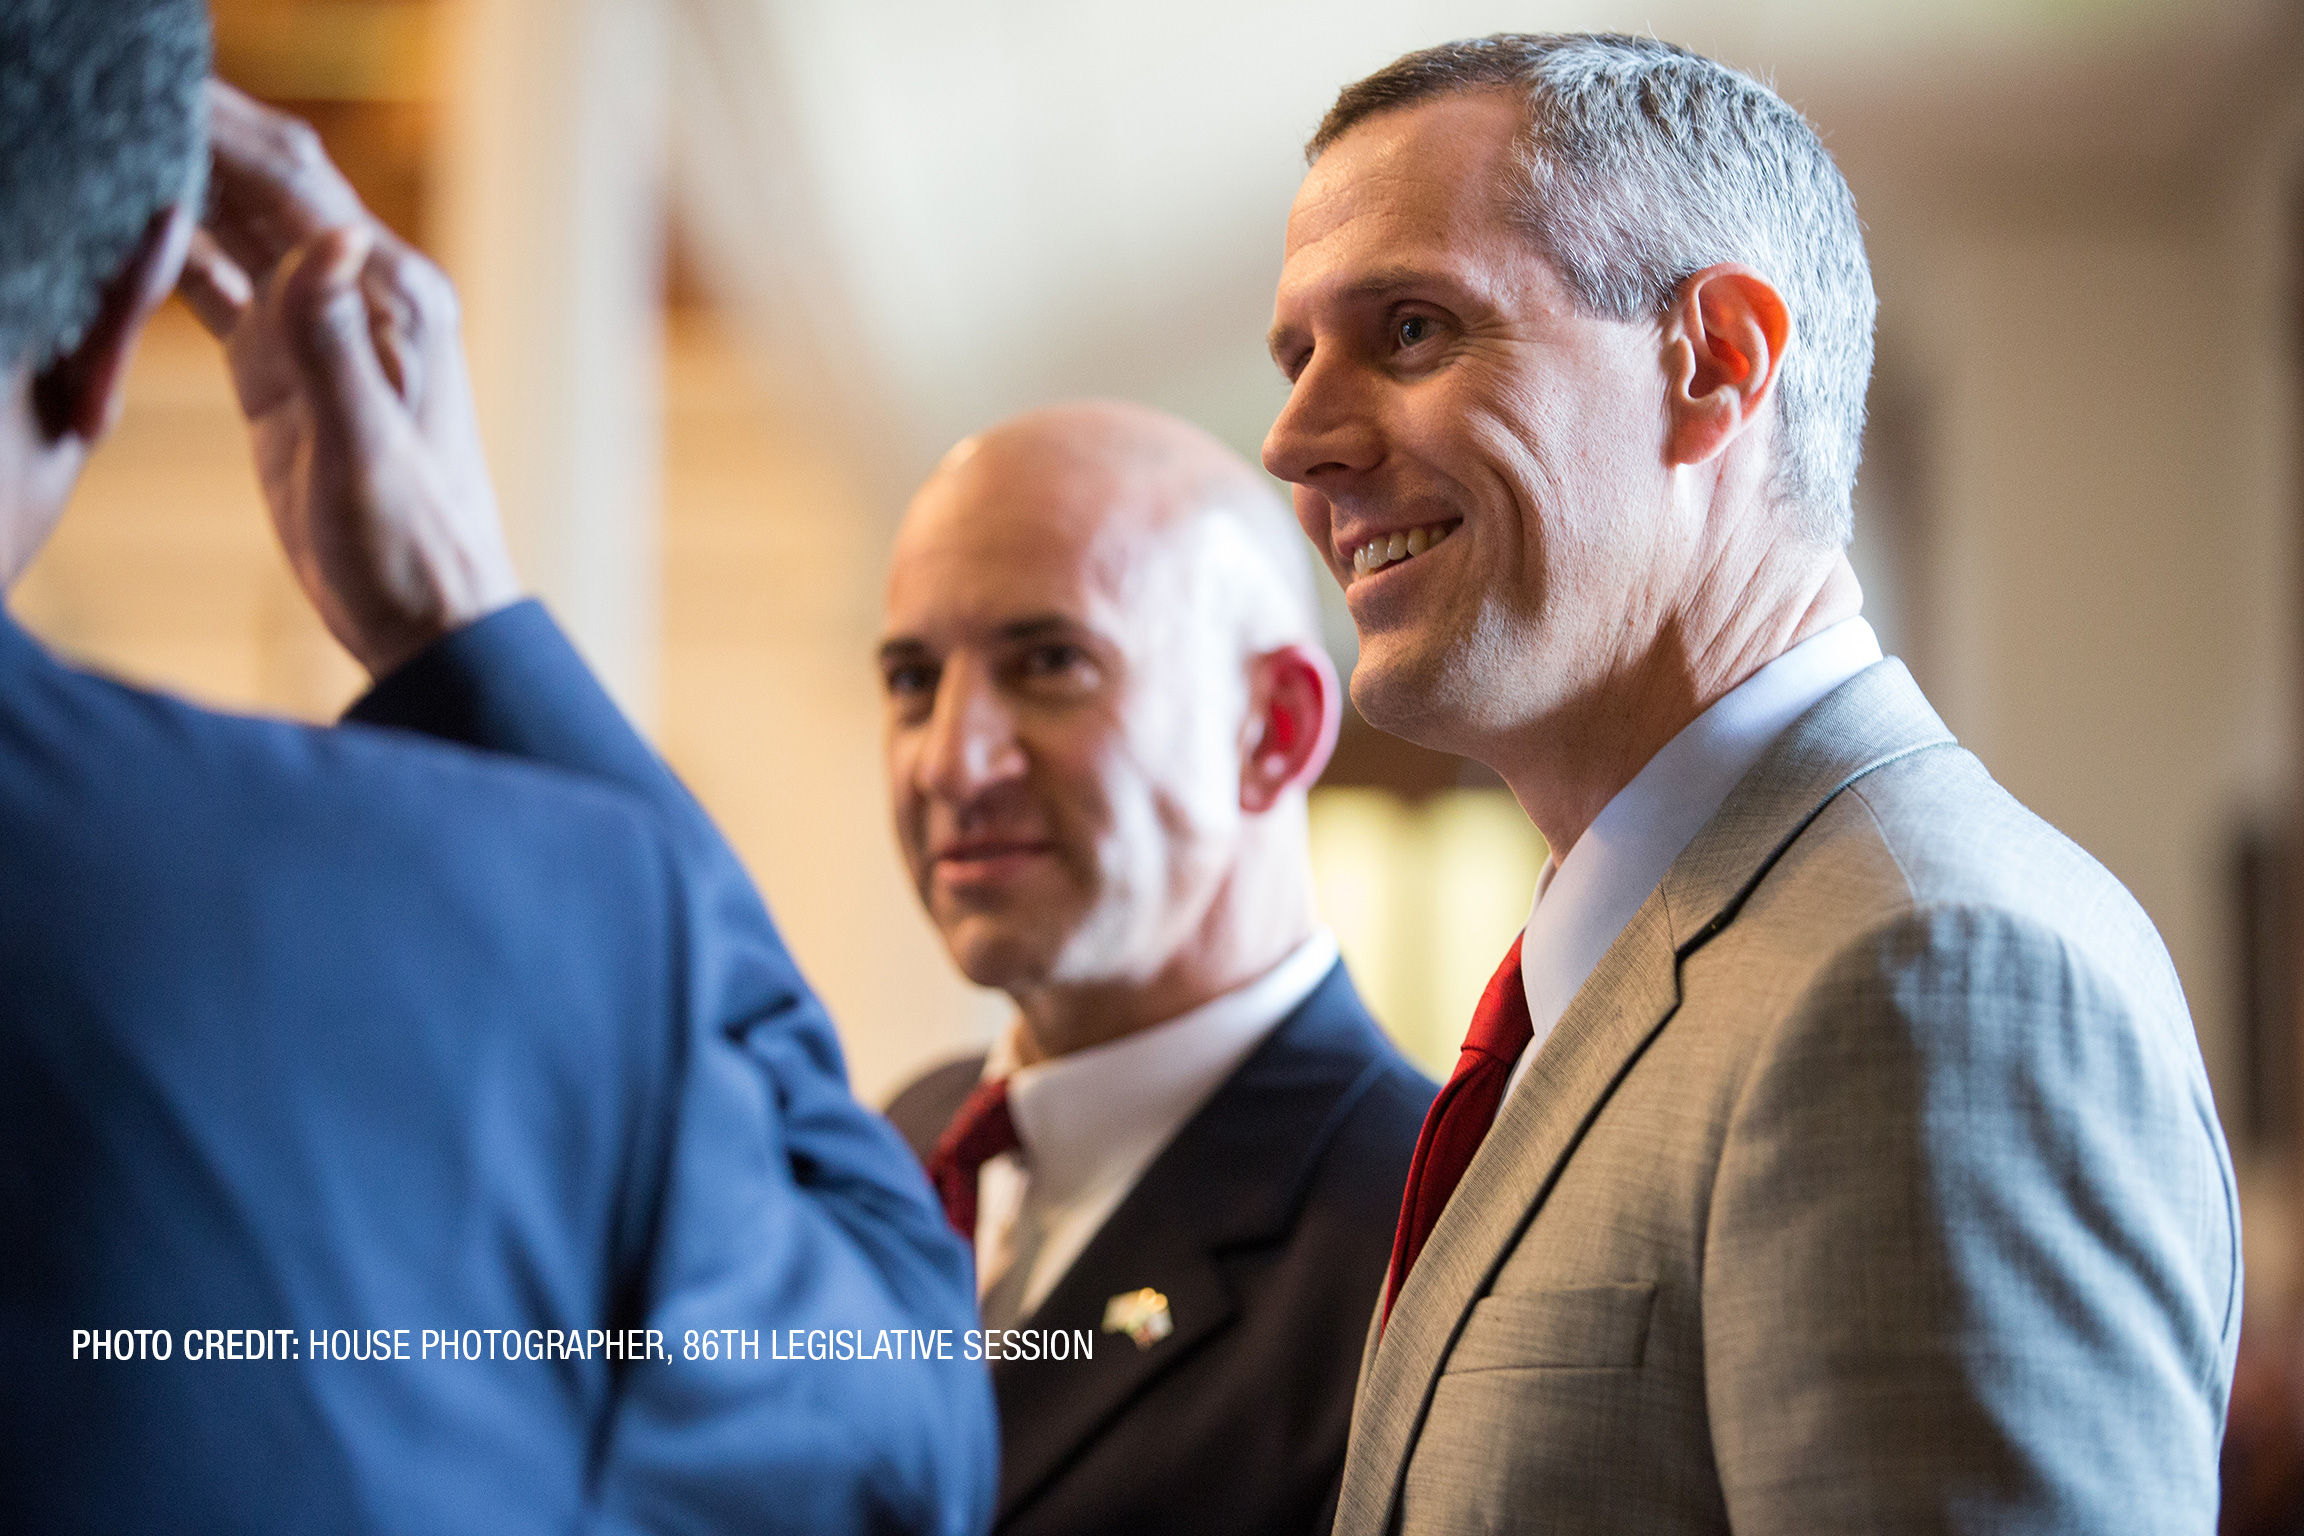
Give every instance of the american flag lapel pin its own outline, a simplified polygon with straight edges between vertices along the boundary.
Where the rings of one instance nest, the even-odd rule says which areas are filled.
[[[1102,1321],[1102,1331],[1123,1334],[1132,1340],[1140,1350],[1147,1350],[1174,1330],[1167,1296],[1157,1290],[1147,1287],[1134,1291],[1114,1295],[1107,1302]]]

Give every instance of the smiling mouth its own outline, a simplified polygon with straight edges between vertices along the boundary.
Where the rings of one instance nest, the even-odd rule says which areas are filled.
[[[931,854],[932,862],[947,878],[965,883],[1011,872],[1026,862],[1053,851],[1048,843],[1040,841],[1014,840],[958,845]]]
[[[1421,526],[1369,540],[1352,551],[1352,568],[1355,579],[1370,575],[1389,566],[1409,560],[1442,542],[1462,524],[1458,521]]]

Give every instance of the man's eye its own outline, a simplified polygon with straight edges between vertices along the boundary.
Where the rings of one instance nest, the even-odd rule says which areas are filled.
[[[1398,321],[1397,338],[1403,347],[1413,347],[1429,337],[1433,329],[1433,324],[1427,317],[1411,316]]]
[[[890,696],[896,698],[910,698],[933,694],[937,681],[936,669],[920,664],[911,664],[888,668],[884,674],[884,686]]]
[[[1025,647],[1013,655],[1007,675],[1008,685],[1026,697],[1044,700],[1076,700],[1095,690],[1101,678],[1095,656],[1083,646],[1059,641]]]
[[[1088,659],[1085,651],[1079,646],[1065,644],[1052,644],[1030,648],[1023,657],[1023,671],[1029,677],[1049,677],[1063,675],[1084,664]]]

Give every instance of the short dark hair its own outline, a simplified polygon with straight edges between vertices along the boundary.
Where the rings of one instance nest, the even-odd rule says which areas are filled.
[[[211,65],[210,25],[204,0],[0,0],[0,368],[28,360],[38,368],[75,345],[96,313],[104,288],[120,271],[155,214],[179,200],[199,195],[206,166],[203,84]]]
[[[1844,545],[1849,537],[1877,307],[1853,196],[1811,125],[1767,86],[1728,66],[1657,39],[1608,34],[1498,34],[1412,52],[1342,91],[1306,149],[1312,160],[1364,119],[1444,96],[1491,91],[1517,98],[1527,115],[1519,151],[1524,180],[1510,191],[1513,214],[1553,263],[1587,312],[1621,320],[1649,319],[1665,310],[1682,281],[1708,265],[1733,261],[1753,266],[1778,287],[1792,315],[1796,338],[1779,375],[1774,492],[1819,540]]]

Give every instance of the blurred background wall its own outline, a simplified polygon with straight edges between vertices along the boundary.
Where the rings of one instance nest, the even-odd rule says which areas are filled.
[[[1658,0],[1650,5],[1281,0],[217,0],[221,71],[312,118],[371,203],[459,278],[492,456],[522,567],[735,839],[843,1028],[860,1092],[874,1098],[996,1025],[1001,1006],[955,980],[903,881],[886,831],[871,650],[886,543],[907,491],[952,440],[1013,410],[1064,394],[1129,395],[1197,419],[1252,457],[1284,394],[1260,344],[1303,141],[1338,85],[1421,43],[1504,28],[1649,28],[1768,76],[1820,126],[1858,193],[1883,305],[1857,550],[1872,619],[1957,732],[2018,795],[2104,861],[2147,906],[2177,959],[2244,1179],[2253,1311],[2285,1319],[2299,1285],[2296,838],[2304,546],[2304,10],[2276,0]],[[214,703],[328,718],[360,683],[299,602],[271,549],[213,347],[172,312],[144,350],[124,425],[13,605],[63,650]],[[1379,1013],[1431,1067],[1444,1072],[1471,1001],[1523,912],[1542,848],[1492,779],[1353,725],[1314,809],[1324,902]]]

